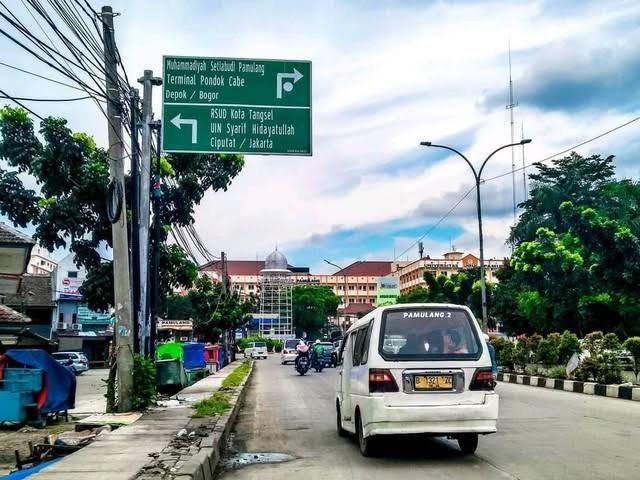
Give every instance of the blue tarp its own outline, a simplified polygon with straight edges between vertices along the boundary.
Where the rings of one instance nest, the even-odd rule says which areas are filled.
[[[43,462],[33,467],[20,470],[14,472],[5,476],[1,477],[0,476],[0,480],[23,480],[57,462],[63,459],[63,457],[59,457],[48,461]]]
[[[68,369],[60,364],[50,355],[46,351],[38,349],[27,349],[23,350],[14,349],[6,351],[6,355],[15,366],[34,368],[39,368],[44,371],[45,385],[47,392],[45,401],[39,413],[45,414],[58,412],[74,408],[76,388],[76,379],[74,374]]]
[[[205,354],[205,345],[202,343],[183,343],[183,361],[185,369],[191,369],[204,368],[206,367]]]

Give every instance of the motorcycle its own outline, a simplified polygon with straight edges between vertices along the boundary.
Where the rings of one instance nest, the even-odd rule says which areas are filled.
[[[311,361],[312,367],[317,371],[315,372],[320,373],[324,367],[322,356],[314,352],[312,355],[312,359]]]
[[[298,373],[302,376],[306,374],[310,367],[310,360],[309,356],[308,351],[304,352],[299,351],[295,361],[295,368]]]

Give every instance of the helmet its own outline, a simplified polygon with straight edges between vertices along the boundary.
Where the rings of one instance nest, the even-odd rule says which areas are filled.
[[[318,340],[317,338],[315,342],[313,343],[317,344],[321,343],[320,342],[319,338]]]

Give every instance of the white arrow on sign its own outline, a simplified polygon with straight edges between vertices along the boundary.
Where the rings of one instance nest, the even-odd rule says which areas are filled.
[[[282,92],[283,88],[287,93],[288,92],[292,91],[295,83],[300,80],[304,76],[294,67],[294,73],[289,73],[283,72],[277,74],[277,98],[280,99],[282,98]],[[283,79],[292,79],[294,82],[288,81],[283,83]]]
[[[193,145],[197,143],[197,119],[182,119],[180,113],[174,117],[170,122],[175,125],[180,130],[182,125],[191,125],[192,129],[192,136],[191,141]]]

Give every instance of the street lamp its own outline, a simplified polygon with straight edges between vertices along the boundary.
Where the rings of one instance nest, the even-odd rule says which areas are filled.
[[[531,143],[532,139],[522,139],[520,142],[503,145],[492,152],[484,161],[478,171],[474,167],[467,157],[457,150],[451,147],[437,144],[427,141],[420,142],[420,145],[423,146],[446,149],[455,153],[464,159],[471,169],[474,176],[475,182],[477,205],[477,210],[479,237],[479,243],[481,286],[482,312],[483,328],[487,329],[488,321],[487,311],[486,288],[484,257],[483,234],[480,190],[481,176],[485,166],[491,157],[498,152],[509,147]]]
[[[347,289],[347,276],[343,274],[344,284],[344,302],[345,310],[348,302],[347,294],[348,296]],[[326,259],[324,259],[325,262],[330,265],[336,267],[340,271],[344,270],[342,267]]]

